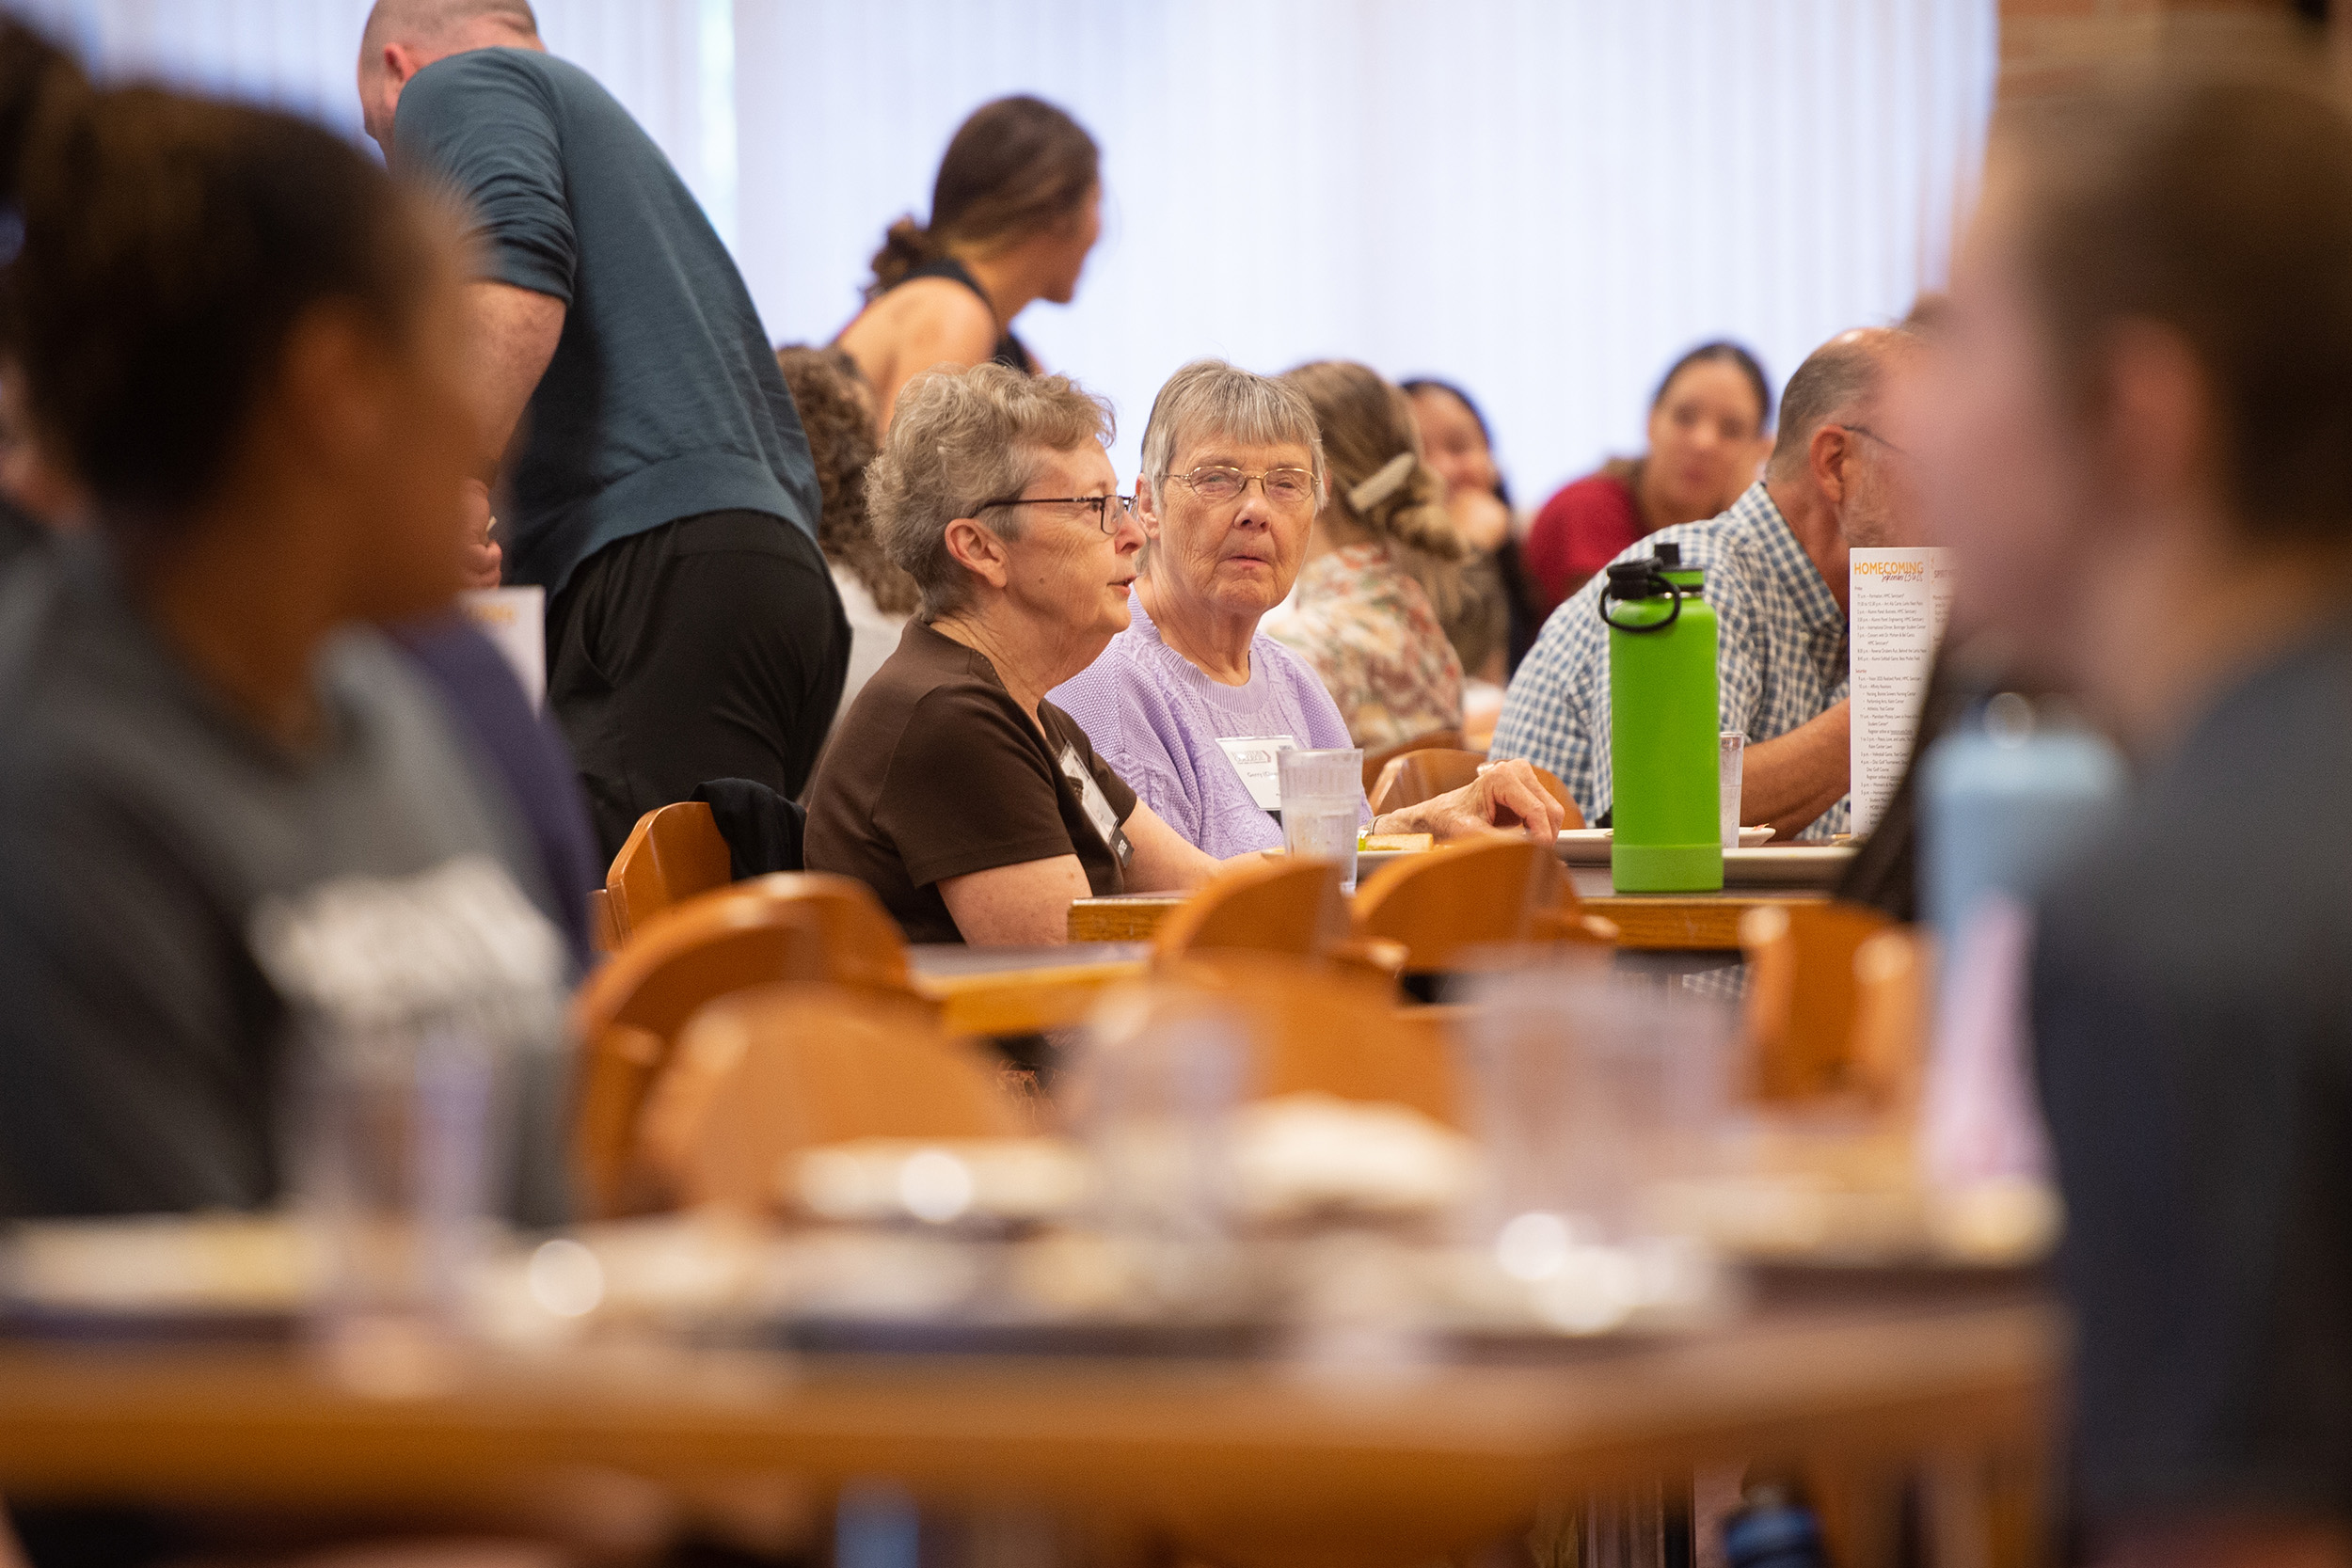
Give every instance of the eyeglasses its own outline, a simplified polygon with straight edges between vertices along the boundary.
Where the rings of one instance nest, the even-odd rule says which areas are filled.
[[[1914,455],[1909,450],[1888,440],[1867,427],[1856,424],[1839,426],[1850,434],[1859,436],[1882,445],[1896,455],[1908,459]]]
[[[974,509],[974,515],[994,508],[1042,505],[1064,505],[1083,507],[1093,510],[1097,528],[1105,535],[1114,534],[1132,515],[1132,505],[1126,497],[1112,494],[1104,496],[1057,498],[1011,498],[986,502]]]
[[[1314,477],[1310,470],[1285,467],[1255,473],[1229,467],[1208,466],[1171,477],[1186,484],[1200,500],[1221,505],[1243,497],[1251,482],[1256,480],[1268,501],[1279,509],[1293,510],[1312,504],[1315,494]]]

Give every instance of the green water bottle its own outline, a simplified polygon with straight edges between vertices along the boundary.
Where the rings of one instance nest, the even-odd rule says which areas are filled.
[[[1598,610],[1609,625],[1613,835],[1611,854],[1613,885],[1618,893],[1718,892],[1724,884],[1719,806],[1720,759],[1716,616],[1702,596],[1703,572],[1680,564],[1678,545],[1661,543],[1650,559],[1611,564]]]

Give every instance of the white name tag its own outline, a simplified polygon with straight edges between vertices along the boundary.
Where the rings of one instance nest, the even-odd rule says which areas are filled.
[[[1073,747],[1065,746],[1060,754],[1059,765],[1066,777],[1078,788],[1084,812],[1104,844],[1110,849],[1123,871],[1131,859],[1132,848],[1114,811],[1097,781],[1080,759]]]
[[[1289,735],[1238,737],[1218,737],[1217,743],[1224,751],[1255,802],[1262,809],[1272,812],[1280,810],[1279,755],[1283,750],[1296,749],[1296,741]]]

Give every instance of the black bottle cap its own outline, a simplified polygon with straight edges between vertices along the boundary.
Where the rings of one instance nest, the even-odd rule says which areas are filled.
[[[1661,542],[1654,546],[1654,565],[1661,569],[1678,569],[1680,565],[1680,553],[1678,544],[1674,542]]]

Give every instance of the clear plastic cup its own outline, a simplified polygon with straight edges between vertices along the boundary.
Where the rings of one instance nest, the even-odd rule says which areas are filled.
[[[316,1033],[301,1070],[296,1198],[323,1274],[312,1331],[334,1373],[363,1391],[395,1396],[441,1391],[458,1380],[469,1328],[469,1293],[499,1234],[500,1174],[508,1161],[511,1077],[498,1053],[473,1029],[398,1025]]]
[[[1093,1219],[1124,1277],[1147,1307],[1178,1314],[1216,1310],[1235,1289],[1229,1226],[1232,1218],[1230,1118],[1243,1090],[1249,1055],[1249,1022],[1229,1006],[1185,990],[1147,983],[1113,991],[1098,1006],[1072,1060],[1060,1099],[1092,1159],[1096,1181]]]
[[[1291,856],[1332,860],[1340,864],[1343,892],[1352,894],[1356,887],[1358,837],[1361,822],[1363,752],[1360,749],[1302,750],[1284,750],[1278,758],[1285,850]]]
[[[1741,821],[1741,784],[1745,737],[1743,732],[1724,732],[1720,736],[1720,814],[1722,847],[1726,849],[1739,848]]]
[[[1478,1196],[1465,1208],[1466,1237],[1503,1276],[1523,1283],[1536,1316],[1570,1332],[1602,1332],[1635,1318],[1699,1315],[1720,1302],[1724,1280],[1711,1251],[1673,1201],[1677,1188],[1714,1175],[1726,1122],[1731,1032],[1728,1009],[1707,1000],[1659,990],[1600,969],[1579,965],[1536,968],[1473,981],[1461,1036],[1470,1099],[1486,1166]]]

